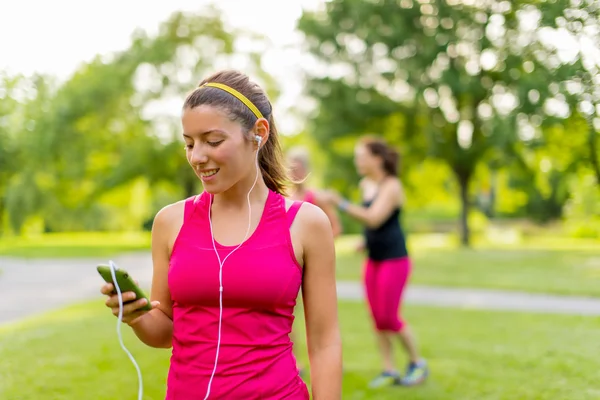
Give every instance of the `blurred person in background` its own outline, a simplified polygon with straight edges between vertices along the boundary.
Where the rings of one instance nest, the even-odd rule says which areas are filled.
[[[331,225],[334,237],[339,236],[343,232],[335,206],[328,202],[322,200],[318,190],[307,188],[306,181],[310,173],[310,157],[308,151],[303,147],[297,146],[290,149],[287,153],[287,162],[292,183],[289,198],[295,201],[301,201],[313,204],[321,208],[328,217]],[[293,329],[290,336],[293,343],[297,343],[297,336]],[[298,361],[298,367],[302,375],[304,374],[303,366]],[[296,358],[298,356],[296,350]]]
[[[310,159],[307,149],[300,147],[294,147],[288,151],[287,155],[288,167],[290,171],[292,182],[289,198],[293,200],[307,202],[315,205],[322,209],[328,217],[331,224],[332,230],[335,238],[341,234],[342,229],[336,209],[331,203],[327,202],[320,198],[320,191],[308,188],[305,183],[310,173]]]
[[[305,312],[312,395],[316,399],[341,400],[342,354],[337,312],[334,241],[328,218],[319,207],[285,198],[288,179],[270,102],[262,88],[237,71],[221,71],[204,80],[185,100],[182,115],[186,159],[204,187],[203,193],[164,207],[156,216],[152,231],[153,278],[150,297],[152,310],[147,312],[140,310],[147,300],[135,298],[134,292],[124,293],[123,322],[129,325],[140,340],[151,347],[172,348],[167,384],[167,399],[273,399],[308,400],[310,396],[306,385],[299,375],[290,338],[294,308],[301,288]],[[116,316],[119,312],[118,299],[111,284],[105,284],[100,291],[107,296],[106,304]]]
[[[364,274],[364,282],[367,298],[378,340],[379,349],[383,362],[383,372],[369,383],[371,387],[379,387],[387,385],[397,385],[412,386],[424,382],[428,375],[428,368],[425,360],[420,357],[414,337],[406,322],[399,315],[402,296],[411,272],[411,262],[407,249],[404,233],[399,220],[404,202],[404,193],[398,175],[399,154],[384,141],[376,137],[368,136],[360,139],[355,147],[354,158],[357,171],[362,178],[359,184],[362,200],[362,205],[352,204],[334,191],[323,193],[322,198],[335,205],[348,215],[364,225],[364,247],[367,252]],[[397,338],[408,355],[408,365],[403,376],[396,369],[393,357],[393,343]]]

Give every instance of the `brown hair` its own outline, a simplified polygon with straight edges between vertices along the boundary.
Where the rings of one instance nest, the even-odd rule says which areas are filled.
[[[286,196],[286,188],[289,181],[275,123],[272,112],[272,106],[265,92],[255,83],[250,81],[249,77],[240,72],[232,70],[225,70],[216,73],[200,82],[199,87],[188,95],[184,103],[184,109],[191,109],[203,105],[208,105],[220,108],[227,113],[232,120],[239,122],[242,126],[247,140],[251,140],[249,133],[254,126],[258,118],[245,104],[232,94],[215,87],[201,87],[206,83],[210,82],[223,84],[238,91],[251,101],[269,123],[269,138],[261,147],[258,158],[260,168],[267,187],[271,190]]]
[[[378,156],[383,160],[383,170],[390,176],[397,176],[399,167],[399,153],[382,139],[374,136],[366,136],[360,139],[360,143],[366,146],[367,148],[373,155]]]

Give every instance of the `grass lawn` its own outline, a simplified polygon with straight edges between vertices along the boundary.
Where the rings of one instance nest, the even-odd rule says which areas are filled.
[[[412,235],[408,245],[413,259],[413,268],[412,283],[419,284],[459,287],[474,287],[572,295],[600,296],[600,241],[578,239],[552,238],[538,238],[516,244],[478,243],[471,249],[458,248],[451,237],[442,235]],[[343,237],[338,240],[337,247],[338,258],[337,265],[338,279],[353,280],[361,279],[364,254],[354,251],[357,237]]]
[[[597,398],[600,394],[600,373],[597,368],[597,360],[600,354],[597,338],[600,334],[600,322],[594,318],[455,310],[418,307],[408,307],[406,315],[416,333],[432,370],[432,377],[424,386],[417,388],[390,388],[371,391],[366,389],[367,381],[379,372],[380,366],[364,304],[344,302],[340,304],[345,360],[344,399],[463,400],[567,399],[578,400]],[[100,299],[17,324],[0,327],[0,398],[18,400],[135,399],[137,391],[137,379],[134,367],[119,346],[115,330],[115,318],[107,312]],[[170,350],[150,349],[138,343],[128,329],[124,329],[125,342],[140,364],[144,378],[146,399],[163,399]],[[405,364],[399,354],[399,365]]]
[[[59,258],[82,257],[107,257],[123,252],[150,249],[150,234],[146,232],[107,233],[99,232],[76,232],[74,233],[65,233],[47,234],[31,237],[0,238],[0,256],[7,256],[31,258]]]

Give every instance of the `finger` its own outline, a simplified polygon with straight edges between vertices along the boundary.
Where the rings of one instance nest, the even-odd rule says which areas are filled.
[[[119,302],[118,295],[116,294],[111,295],[106,301],[106,305],[109,307],[117,307],[119,306]],[[122,294],[122,299],[123,303],[126,303],[135,300],[136,296],[134,292],[127,292]]]
[[[131,303],[123,306],[123,318],[131,319],[132,314],[147,312],[144,310],[138,310],[147,304],[147,299],[141,299]],[[112,311],[115,316],[118,316],[119,312],[119,305],[112,307]]]
[[[112,293],[114,289],[114,286],[110,283],[105,283],[101,288],[101,293],[105,295],[108,295]]]
[[[106,301],[106,305],[110,307],[118,307],[119,303],[119,298],[118,294],[112,294]],[[127,292],[123,294],[122,295],[122,302],[125,303],[129,302],[135,299],[135,297],[136,297],[134,292]]]
[[[128,304],[124,306],[124,313],[131,314],[137,312],[141,308],[147,305],[148,301],[144,298],[143,298]]]
[[[124,292],[122,295],[124,300],[122,301],[130,301],[136,299],[136,293],[132,291],[127,291],[129,292]]]

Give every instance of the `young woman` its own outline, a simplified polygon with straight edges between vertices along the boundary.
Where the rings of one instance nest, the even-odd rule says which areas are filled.
[[[415,385],[423,382],[429,373],[424,359],[420,359],[414,339],[407,325],[399,316],[399,311],[402,295],[410,275],[411,265],[406,246],[404,234],[399,221],[403,199],[402,185],[397,177],[398,161],[398,154],[381,139],[366,137],[359,141],[355,148],[355,164],[358,172],[363,178],[360,183],[363,205],[352,204],[331,191],[324,195],[326,199],[364,225],[365,248],[368,255],[365,267],[364,282],[368,301],[377,334],[379,347],[383,362],[384,371],[370,383],[373,388],[389,384]],[[394,364],[392,351],[393,339],[399,339],[410,359],[405,375],[401,377]]]
[[[297,295],[301,287],[305,313],[313,398],[340,400],[342,368],[341,346],[336,300],[334,243],[329,220],[323,211],[315,206],[285,199],[286,173],[270,103],[264,91],[240,72],[222,71],[204,80],[185,100],[182,116],[183,135],[187,160],[205,188],[201,194],[165,207],[156,215],[152,233],[153,276],[151,294],[152,311],[142,312],[143,299],[124,306],[123,318],[142,342],[152,347],[173,348],[167,384],[167,399],[310,399],[307,387],[299,376],[289,337]],[[100,291],[108,296],[106,304],[117,315],[120,307],[112,285],[106,284]],[[130,292],[124,294],[124,300],[132,300],[134,295]]]
[[[293,147],[287,153],[287,161],[293,183],[290,192],[289,198],[293,200],[307,202],[315,205],[322,209],[328,217],[331,225],[334,237],[340,236],[342,229],[338,215],[334,206],[330,203],[322,200],[318,191],[311,189],[306,186],[305,182],[310,172],[310,164],[308,151],[301,147]],[[296,341],[296,335],[293,329],[290,338],[294,344]],[[302,375],[304,372],[302,366],[298,362],[298,367]]]
[[[310,172],[310,165],[308,152],[304,148],[298,147],[294,147],[288,151],[287,156],[288,164],[293,182],[289,197],[293,200],[308,202],[316,205],[323,210],[328,217],[330,221],[334,237],[340,236],[342,230],[338,215],[335,208],[328,202],[323,201],[320,197],[320,192],[306,186],[305,182]]]

